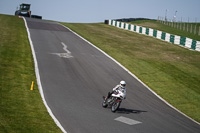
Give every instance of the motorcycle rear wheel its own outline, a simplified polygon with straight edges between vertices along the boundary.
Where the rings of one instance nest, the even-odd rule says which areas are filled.
[[[108,104],[105,102],[103,102],[102,105],[102,107],[107,108]]]

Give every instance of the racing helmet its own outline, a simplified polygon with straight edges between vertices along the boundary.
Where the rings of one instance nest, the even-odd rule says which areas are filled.
[[[123,87],[127,86],[126,85],[126,82],[124,81],[120,81],[120,85]]]

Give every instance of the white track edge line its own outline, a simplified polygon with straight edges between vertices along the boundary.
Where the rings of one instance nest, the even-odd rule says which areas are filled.
[[[136,79],[150,91],[161,100],[166,104],[181,114],[192,121],[199,125],[200,125],[200,123],[188,116],[173,106],[161,97],[149,87],[144,83],[137,77],[126,68],[121,64],[109,55],[99,48],[84,38],[75,32],[71,30],[71,29],[60,23],[57,24],[59,24],[66,28],[79,37],[88,43],[95,48],[100,51],[116,63],[126,71],[132,76]]]
[[[24,23],[25,21],[25,26],[27,30],[28,37],[31,48],[34,61],[35,67],[36,78],[37,80],[38,88],[40,92],[40,94],[42,98],[44,104],[47,109],[48,112],[56,124],[62,131],[63,133],[67,133],[60,123],[54,115],[48,105],[45,99],[42,86],[40,78],[39,70],[37,60],[35,53],[35,52],[31,38],[28,26],[27,25],[26,19],[23,17]]]

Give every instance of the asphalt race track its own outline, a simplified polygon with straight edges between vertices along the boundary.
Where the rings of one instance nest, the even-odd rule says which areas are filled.
[[[34,48],[37,60],[41,82],[46,101],[51,110],[64,129],[69,133],[200,133],[200,125],[187,118],[170,107],[157,97],[121,67],[101,52],[63,26],[53,22],[34,19],[26,18]],[[112,113],[110,108],[102,108],[102,96],[103,96],[120,82],[120,80],[125,80],[127,83],[127,99],[122,102],[119,111]]]

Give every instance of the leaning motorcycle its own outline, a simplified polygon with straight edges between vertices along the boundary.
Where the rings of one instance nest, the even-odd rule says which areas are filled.
[[[125,93],[121,92],[123,91],[117,90],[115,91],[114,91],[112,95],[107,100],[106,101],[104,96],[103,98],[104,100],[102,104],[103,107],[106,108],[109,106],[111,107],[111,111],[114,112],[116,112],[118,108],[119,108],[121,103],[124,98],[125,100],[126,95],[125,97]]]

